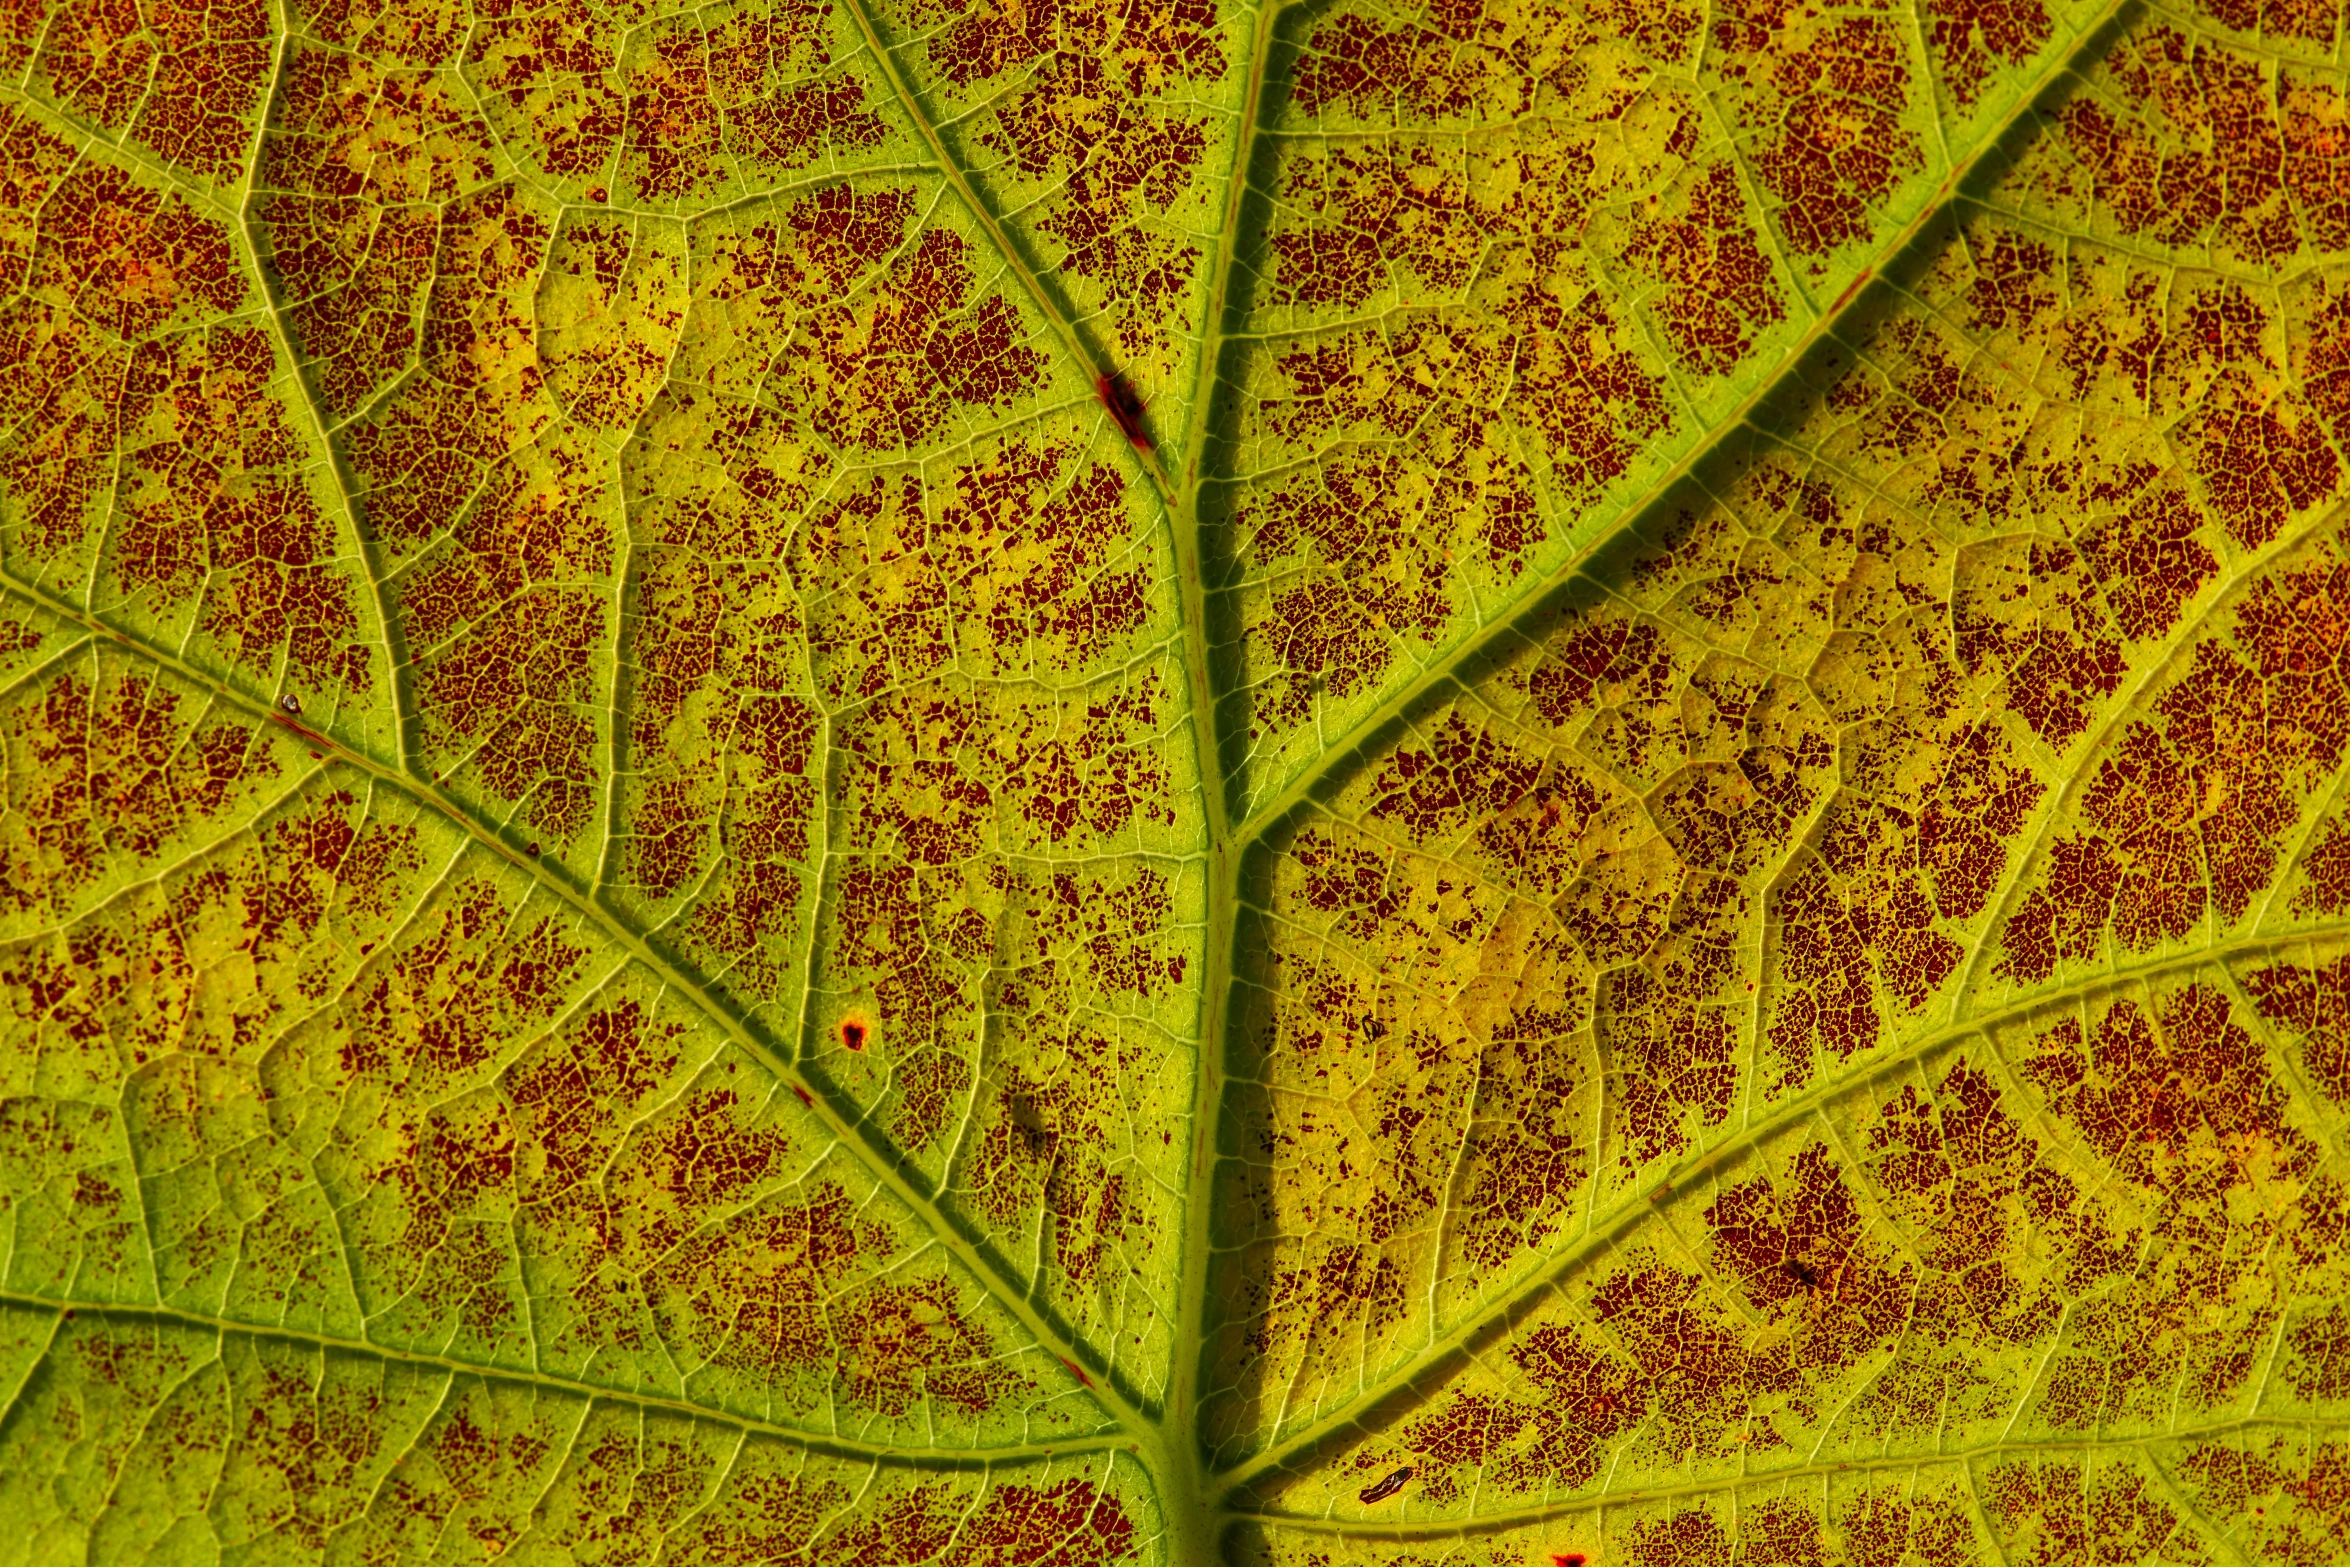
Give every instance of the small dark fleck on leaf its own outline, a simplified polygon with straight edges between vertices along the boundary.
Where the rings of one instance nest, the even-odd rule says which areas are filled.
[[[1147,452],[1152,450],[1152,443],[1142,424],[1144,406],[1138,394],[1119,374],[1111,373],[1097,379],[1097,395],[1135,449]]]

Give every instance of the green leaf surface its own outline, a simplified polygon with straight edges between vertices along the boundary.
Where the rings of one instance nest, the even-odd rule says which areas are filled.
[[[795,1562],[884,1567],[1920,1567],[2333,1561],[2350,1510],[2350,99],[2338,6],[1975,0],[1434,0],[725,0],[696,8],[607,0],[29,0],[0,12],[0,1546],[26,1563]]]

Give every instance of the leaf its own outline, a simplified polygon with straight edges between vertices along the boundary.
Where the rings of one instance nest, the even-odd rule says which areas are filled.
[[[739,0],[693,9],[393,0],[27,0],[0,34],[0,1210],[0,1519],[28,1561],[786,1560],[1052,1567],[2329,1561],[2350,1515],[2350,806],[2350,474],[2350,108],[2334,11],[2310,5],[1442,0],[1438,5]]]

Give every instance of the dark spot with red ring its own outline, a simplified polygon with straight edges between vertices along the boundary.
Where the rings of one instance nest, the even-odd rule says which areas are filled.
[[[1359,1493],[1359,1502],[1364,1505],[1375,1504],[1400,1491],[1411,1478],[1414,1472],[1413,1468],[1407,1466],[1398,1469]]]
[[[1154,449],[1142,423],[1144,406],[1140,397],[1123,377],[1113,372],[1097,378],[1097,395],[1135,449],[1148,452]]]
[[[534,841],[526,845],[526,853],[531,857],[535,858],[539,856],[541,852],[540,845]]]
[[[1581,1553],[1553,1553],[1551,1559],[1556,1567],[1585,1567],[1586,1557]]]
[[[851,1019],[843,1022],[840,1026],[840,1039],[845,1048],[852,1052],[862,1052],[865,1047],[867,1035],[866,1025],[861,1020]]]

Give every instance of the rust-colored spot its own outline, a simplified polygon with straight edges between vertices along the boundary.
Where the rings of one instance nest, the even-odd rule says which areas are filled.
[[[843,1020],[839,1029],[839,1036],[843,1046],[851,1052],[862,1052],[866,1047],[868,1028],[863,1020],[855,1018]]]
[[[1142,422],[1144,410],[1142,399],[1130,384],[1118,373],[1113,372],[1097,377],[1096,384],[1097,396],[1133,446],[1140,451],[1149,452],[1154,448]]]

